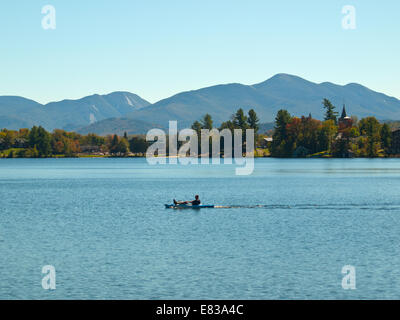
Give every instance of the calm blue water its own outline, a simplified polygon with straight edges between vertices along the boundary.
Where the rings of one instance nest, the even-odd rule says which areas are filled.
[[[1,159],[0,165],[0,299],[307,299],[400,299],[400,160],[288,160],[264,159],[256,160],[255,174],[245,177],[234,176],[234,166],[150,166],[142,159]],[[188,210],[166,210],[163,205],[176,199],[190,199],[198,193],[204,203],[239,207],[196,211]],[[343,290],[341,269],[345,265],[356,266],[357,291]],[[53,291],[45,291],[41,285],[43,265],[55,265],[57,288]]]

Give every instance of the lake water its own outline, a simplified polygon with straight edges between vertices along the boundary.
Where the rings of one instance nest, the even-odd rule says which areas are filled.
[[[315,299],[400,299],[400,160],[392,159],[296,160],[256,159],[254,173],[250,176],[235,176],[234,166],[225,165],[215,166],[151,166],[143,159],[1,159],[0,165],[0,299]],[[216,209],[188,210],[168,210],[163,207],[174,199],[191,199],[198,193],[203,203],[231,207]],[[41,287],[43,265],[53,265],[56,270],[56,290],[48,291]],[[343,290],[341,268],[349,264],[356,268],[356,290]]]

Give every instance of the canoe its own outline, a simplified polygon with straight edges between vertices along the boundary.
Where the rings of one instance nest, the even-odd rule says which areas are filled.
[[[212,205],[197,205],[183,204],[177,205],[173,204],[169,205],[167,204],[165,205],[166,209],[196,209],[209,208],[213,208],[216,206]]]

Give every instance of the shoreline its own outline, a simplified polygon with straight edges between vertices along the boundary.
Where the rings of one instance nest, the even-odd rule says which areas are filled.
[[[137,156],[133,155],[129,156],[120,156],[98,155],[80,155],[76,156],[62,156],[40,157],[0,157],[0,160],[9,159],[83,159],[98,158],[123,159],[138,158],[142,159],[146,159],[146,156]],[[349,160],[358,159],[400,159],[400,155],[391,155],[393,156],[375,157],[324,157],[284,157],[262,156],[256,156],[252,159],[282,159],[286,160],[307,159],[311,160],[316,159],[345,159]],[[190,157],[170,156],[160,156],[154,158],[167,159],[173,159],[188,158]],[[201,157],[197,157],[195,158],[201,159]],[[225,158],[221,157],[220,159],[222,160]]]

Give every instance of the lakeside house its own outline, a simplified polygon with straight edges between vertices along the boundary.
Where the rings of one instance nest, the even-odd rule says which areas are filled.
[[[271,149],[272,144],[273,142],[273,138],[271,137],[267,137],[263,138],[261,145],[258,147],[264,148]]]
[[[80,146],[80,152],[83,153],[92,154],[96,153],[100,153],[102,151],[100,146],[94,145],[84,145]]]

